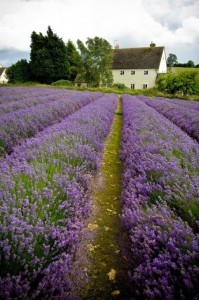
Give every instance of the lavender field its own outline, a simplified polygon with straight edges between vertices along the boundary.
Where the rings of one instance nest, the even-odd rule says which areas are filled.
[[[82,242],[86,237],[85,225],[93,210],[91,182],[96,175],[103,161],[105,142],[109,135],[118,103],[118,97],[114,94],[104,94],[100,92],[83,92],[54,89],[0,87],[0,279],[0,299],[83,299],[74,289],[74,284],[70,276],[76,262],[76,254]],[[118,251],[125,260],[125,270],[129,288],[128,297],[118,289],[104,299],[121,299],[125,300],[136,299],[199,299],[199,146],[198,142],[199,108],[198,103],[192,103],[175,99],[152,99],[142,96],[123,95],[121,99],[123,108],[123,123],[120,156],[123,165],[122,182],[122,194],[117,196],[121,204],[120,218],[122,227],[120,239],[121,247]]]
[[[199,143],[199,102],[195,101],[185,101],[177,99],[157,98],[153,98],[153,99],[141,96],[139,96],[140,99],[144,101],[144,102],[158,111],[158,112],[166,117],[171,121],[178,126],[189,135],[193,138],[196,139]]]
[[[13,95],[13,90],[8,92],[6,87],[2,88],[2,98],[0,108],[1,112],[0,127],[0,155],[6,153],[11,153],[14,146],[21,144],[24,140],[33,136],[47,127],[61,121],[65,117],[87,104],[100,97],[102,93],[81,92],[65,91],[55,90],[43,89],[33,88],[35,89],[22,88]],[[5,105],[8,101],[7,108],[8,108],[6,113]],[[14,101],[11,100],[13,96]]]
[[[128,234],[128,243],[125,248],[128,265],[128,272],[132,287],[137,299],[197,299],[199,292],[198,288],[199,270],[198,262],[199,256],[199,237],[198,233],[199,217],[199,147],[197,142],[193,140],[184,132],[156,111],[144,103],[142,97],[134,97],[123,95],[123,127],[121,157],[124,167],[122,201],[123,208],[122,213],[122,222],[125,230]]]

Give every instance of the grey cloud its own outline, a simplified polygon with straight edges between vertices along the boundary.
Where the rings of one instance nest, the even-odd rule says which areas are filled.
[[[25,59],[28,61],[29,61],[30,57],[30,53],[27,51],[20,51],[12,48],[8,49],[3,48],[5,49],[0,49],[0,64],[1,64],[7,67],[17,62],[18,60]]]
[[[46,2],[51,0],[21,0],[23,2],[45,2],[46,1]]]
[[[155,19],[159,22],[164,26],[166,26],[168,28],[172,31],[174,31],[178,29],[181,25],[181,21],[180,21],[176,19],[176,20],[171,16],[172,17],[166,16],[165,17],[157,18]]]
[[[150,44],[151,40],[145,40],[144,42],[142,41],[138,38],[132,35],[131,37],[129,34],[119,34],[115,39],[119,45],[119,47],[124,48],[141,47],[148,47]],[[112,46],[114,47],[114,43],[111,44],[113,44]]]
[[[182,1],[183,5],[192,5],[199,2],[197,1],[199,0],[184,0]]]
[[[164,0],[164,1],[161,5],[159,0],[142,0],[142,2],[146,10],[153,18],[155,20],[161,24],[162,26],[166,26],[169,30],[174,31],[182,26],[183,20],[191,16],[199,17],[199,1],[197,0],[184,0],[178,1],[168,0]]]

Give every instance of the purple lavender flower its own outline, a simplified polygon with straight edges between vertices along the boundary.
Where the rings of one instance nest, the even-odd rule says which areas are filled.
[[[157,98],[149,98],[141,96],[140,99],[146,103],[146,104],[155,109],[170,120],[184,131],[193,138],[197,140],[199,143],[199,103],[195,101],[185,101],[177,99]]]
[[[132,297],[139,299],[197,299],[199,292],[198,286],[199,274],[198,260],[199,256],[199,237],[196,233],[198,221],[198,196],[199,184],[198,169],[199,145],[167,119],[141,101],[142,96],[136,97],[122,95],[123,105],[123,124],[121,157],[124,167],[122,201],[123,206],[121,218],[124,230],[124,254],[127,259],[129,279],[132,284]]]
[[[105,95],[80,109],[61,122],[47,128],[31,139],[19,146],[15,147],[12,154],[1,160],[0,165],[0,185],[1,189],[0,210],[1,223],[0,228],[0,297],[25,299],[34,298],[73,299],[71,289],[69,272],[73,265],[76,251],[79,245],[85,218],[89,217],[90,209],[90,200],[87,191],[89,184],[89,174],[94,174],[102,160],[103,143],[110,130],[117,102],[117,95]]]
[[[15,92],[18,97],[24,100],[15,101],[17,105],[22,102],[26,104],[31,102],[32,105],[17,107],[20,109],[13,110],[9,113],[6,113],[1,116],[0,125],[0,154],[5,152],[10,153],[15,146],[21,144],[24,140],[33,136],[45,128],[63,120],[66,117],[80,108],[88,104],[94,100],[102,96],[102,93],[82,92],[75,91],[57,90],[45,89],[43,93],[45,95],[38,100],[40,101],[36,101],[42,89],[33,89],[34,92],[33,99],[27,98],[23,99],[23,94],[21,94],[21,89],[15,88]],[[31,87],[25,92],[32,91]],[[9,90],[7,87],[6,90],[9,95]]]

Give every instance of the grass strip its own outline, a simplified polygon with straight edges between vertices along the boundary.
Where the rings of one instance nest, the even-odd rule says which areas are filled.
[[[122,165],[119,158],[120,150],[120,145],[122,125],[122,106],[120,98],[113,122],[111,131],[106,141],[105,146],[102,164],[98,174],[93,184],[93,202],[96,207],[95,219],[87,225],[91,230],[95,231],[95,238],[92,243],[87,245],[90,260],[89,277],[88,284],[83,289],[81,297],[83,299],[109,300],[112,299],[124,299],[126,289],[125,287],[126,281],[124,278],[125,274],[121,257],[119,241],[121,228],[119,216],[121,211],[121,201],[120,203],[121,187]]]

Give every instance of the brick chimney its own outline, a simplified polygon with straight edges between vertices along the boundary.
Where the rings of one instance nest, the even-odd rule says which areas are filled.
[[[156,44],[152,41],[151,40],[150,47],[156,47]]]

